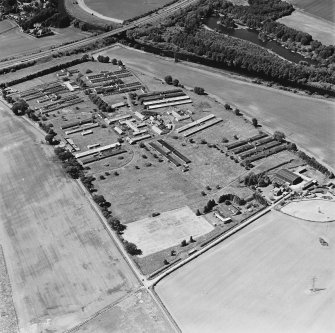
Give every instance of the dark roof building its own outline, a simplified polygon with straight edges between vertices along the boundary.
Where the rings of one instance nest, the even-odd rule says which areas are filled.
[[[275,178],[288,183],[291,185],[295,185],[301,182],[302,180],[302,178],[298,175],[286,169],[280,169],[279,171],[275,173]]]

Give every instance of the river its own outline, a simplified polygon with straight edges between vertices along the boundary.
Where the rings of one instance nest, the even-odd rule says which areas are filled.
[[[217,23],[221,18],[212,16],[205,21],[205,25],[214,30],[218,30],[220,32],[233,37],[248,41],[267,49],[288,60],[295,63],[299,63],[299,61],[305,61],[309,63],[313,63],[313,61],[309,59],[305,58],[301,55],[297,53],[291,51],[282,46],[277,42],[272,40],[262,41],[258,38],[258,31],[250,29],[241,28],[233,29],[228,29]]]

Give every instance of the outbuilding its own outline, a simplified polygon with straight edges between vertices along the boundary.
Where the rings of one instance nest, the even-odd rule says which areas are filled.
[[[275,177],[281,181],[288,183],[291,185],[294,185],[299,184],[302,180],[302,178],[298,175],[286,169],[281,169],[275,173]]]

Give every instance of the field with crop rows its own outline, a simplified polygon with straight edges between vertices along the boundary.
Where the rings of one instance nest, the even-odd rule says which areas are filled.
[[[290,0],[288,1],[292,3],[299,8],[302,9],[308,13],[312,14],[319,17],[330,21],[335,22],[335,14],[334,16],[335,5],[333,0],[324,0],[320,1],[312,0]]]

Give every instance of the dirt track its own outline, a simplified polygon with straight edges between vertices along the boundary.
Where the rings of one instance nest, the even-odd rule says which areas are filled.
[[[6,111],[4,105],[0,102],[0,180],[1,184],[0,199],[0,240],[6,261],[13,294],[13,299],[17,314],[21,331],[25,333],[50,331],[59,332],[77,325],[103,308],[118,301],[139,288],[139,283],[103,227],[99,219],[88,203],[78,186],[71,180],[65,177],[62,170],[52,160],[52,148],[40,144],[40,137],[36,136],[36,132],[20,118],[16,118]],[[158,322],[166,324],[160,317]]]

